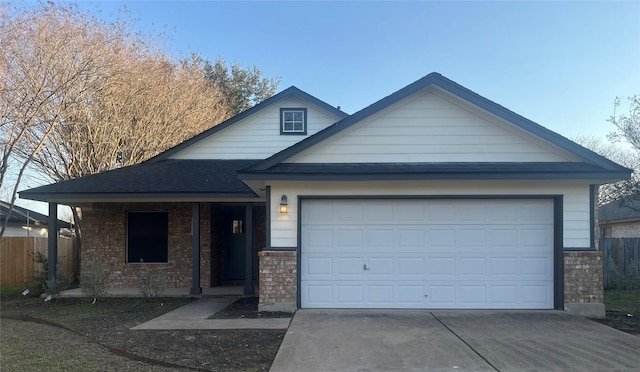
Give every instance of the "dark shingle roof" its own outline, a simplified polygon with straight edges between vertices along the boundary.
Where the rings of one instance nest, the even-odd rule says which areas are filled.
[[[265,171],[250,170],[245,173],[240,171],[240,177],[245,180],[266,178],[273,179],[344,179],[350,180],[419,179],[576,179],[612,176],[610,172],[603,172],[602,168],[596,165],[585,163],[559,162],[533,162],[527,163],[505,162],[448,162],[446,163],[299,163],[280,163]]]
[[[20,196],[26,198],[34,200],[56,201],[65,200],[80,200],[88,198],[151,197],[161,197],[169,194],[175,197],[203,194],[212,197],[256,197],[255,193],[237,177],[237,172],[254,164],[258,160],[184,160],[168,159],[162,161],[143,163],[53,184],[39,187],[19,192]]]
[[[611,202],[598,208],[598,215],[599,223],[608,223],[626,220],[636,220],[640,219],[640,195],[632,196]]]
[[[47,226],[48,222],[48,216],[22,207],[14,205],[10,215],[9,212],[10,204],[0,200],[0,221],[4,221],[8,216],[10,224],[30,225],[41,226]],[[67,222],[62,220],[58,220],[58,226],[64,228],[69,228],[72,226]]]

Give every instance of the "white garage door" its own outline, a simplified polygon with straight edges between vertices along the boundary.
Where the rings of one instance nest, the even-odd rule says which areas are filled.
[[[553,309],[553,201],[544,199],[501,200],[302,200],[301,249],[301,307],[306,308],[404,308],[465,309]]]

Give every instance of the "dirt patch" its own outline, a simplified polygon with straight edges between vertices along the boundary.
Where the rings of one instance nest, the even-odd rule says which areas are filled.
[[[215,314],[208,318],[211,319],[229,319],[248,318],[252,319],[263,318],[291,318],[294,314],[287,312],[276,312],[258,311],[258,306],[259,298],[254,296],[252,297],[246,297],[240,298],[231,304]]]
[[[596,319],[596,321],[603,324],[616,329],[632,334],[640,336],[640,316],[628,313],[623,313],[610,311],[606,311],[606,319]]]
[[[155,330],[129,330],[133,326],[142,323],[195,300],[194,298],[162,298],[150,299],[128,298],[102,298],[94,305],[83,299],[59,299],[46,303],[39,299],[14,296],[3,296],[0,305],[2,317],[23,317],[31,317],[51,322],[62,327],[58,330],[67,336],[62,338],[80,338],[117,358],[124,358],[146,367],[151,366],[162,369],[191,368],[209,371],[268,371],[284,336],[285,330],[173,330],[169,331]],[[18,322],[12,326],[19,331],[20,327],[30,327],[55,328],[43,322]],[[25,346],[22,357],[26,360],[30,357],[29,348]],[[40,341],[34,331],[34,338],[24,342],[36,344]],[[85,364],[84,370],[100,370],[98,368],[87,368]],[[66,370],[83,370],[71,368]]]

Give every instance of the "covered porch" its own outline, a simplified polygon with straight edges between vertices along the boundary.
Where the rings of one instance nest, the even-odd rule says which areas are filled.
[[[253,164],[256,160],[164,160],[154,161],[23,191],[19,195],[27,199],[49,202],[49,226],[57,230],[57,206],[61,204],[81,207],[82,218],[80,224],[82,231],[81,272],[88,268],[87,263],[98,262],[109,269],[109,282],[112,289],[137,287],[141,273],[150,273],[166,277],[166,288],[176,289],[188,287],[191,295],[203,294],[203,289],[222,286],[241,286],[244,295],[254,294],[258,273],[258,251],[266,247],[266,230],[268,203],[264,187],[250,187],[238,179],[237,172]],[[48,272],[51,279],[56,273],[57,242],[51,233],[48,245]]]

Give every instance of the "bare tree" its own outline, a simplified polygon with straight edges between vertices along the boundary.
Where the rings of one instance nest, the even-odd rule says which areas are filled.
[[[222,121],[228,115],[219,89],[210,84],[202,70],[182,63],[174,63],[156,48],[152,38],[130,32],[132,22],[124,17],[110,24],[81,12],[75,5],[46,3],[30,8],[5,7],[0,14],[0,106],[3,152],[1,171],[2,182],[9,166],[18,168],[18,178],[13,190],[13,202],[22,176],[28,168],[47,175],[54,181],[66,180],[143,161]],[[80,221],[76,210],[72,208],[77,227]]]
[[[622,102],[619,97],[614,100],[614,113],[607,121],[614,125],[614,130],[608,134],[609,143],[601,139],[589,137],[576,137],[574,141],[628,168],[635,170],[630,179],[611,184],[603,185],[599,188],[598,202],[599,206],[616,201],[621,206],[640,211],[640,177],[639,173],[640,167],[640,96],[636,95],[628,98],[628,112],[620,112]]]
[[[14,173],[14,184],[10,189],[10,212],[13,207],[18,189],[28,167],[43,148],[47,139],[64,119],[64,110],[70,111],[78,108],[78,103],[86,99],[86,87],[97,83],[94,78],[96,74],[94,60],[100,56],[92,51],[80,57],[76,48],[74,30],[68,22],[55,24],[48,22],[57,19],[65,11],[46,4],[40,10],[57,15],[46,19],[36,17],[32,11],[21,10],[4,4],[0,11],[0,139],[2,146],[2,159],[0,159],[0,187],[3,187],[10,172]],[[7,222],[6,218],[0,230],[0,237],[4,234]]]

